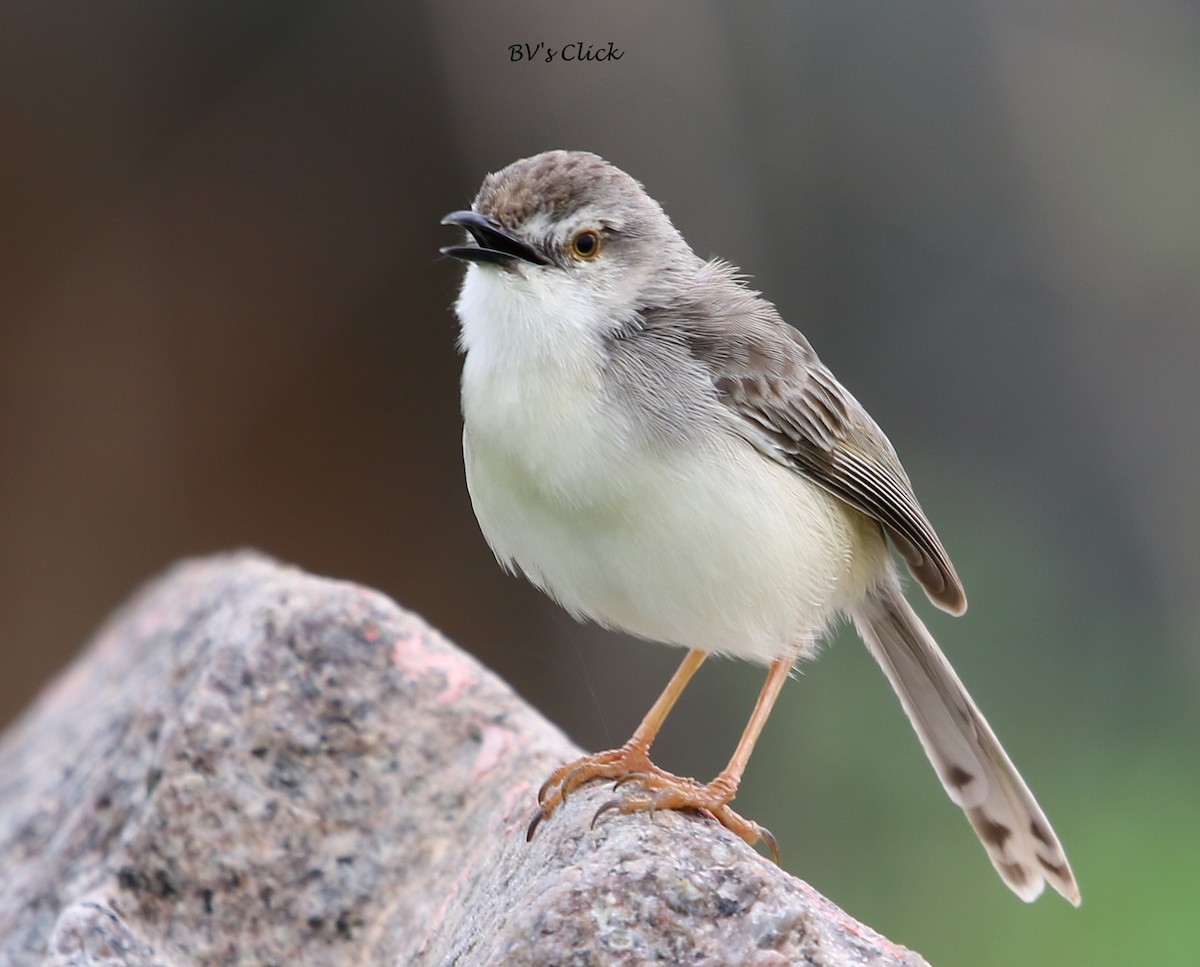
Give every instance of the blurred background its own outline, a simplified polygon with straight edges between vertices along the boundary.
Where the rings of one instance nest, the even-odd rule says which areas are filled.
[[[1079,912],[1053,896],[1028,909],[1007,892],[933,775],[882,676],[849,633],[787,687],[749,769],[737,807],[777,833],[786,866],[868,923],[940,964],[1189,964],[1196,951],[1200,812],[1200,544],[1194,503],[1200,436],[1200,7],[1171,0],[759,3],[612,0],[576,10],[497,3],[10,2],[0,8],[0,720],[9,721],[135,587],[181,557],[249,545],[311,570],[379,587],[487,662],[587,749],[623,742],[681,655],[578,625],[521,582],[502,575],[477,531],[462,480],[452,302],[462,267],[436,253],[458,237],[437,220],[470,201],[484,173],[551,146],[593,149],[641,179],[702,256],[719,255],[745,268],[887,430],[964,578],[973,607],[961,621],[922,611],[1057,826],[1084,892]],[[762,671],[715,661],[699,675],[656,748],[662,766],[706,778],[721,769],[752,706]],[[510,44],[613,44],[624,56],[611,62],[511,61]]]

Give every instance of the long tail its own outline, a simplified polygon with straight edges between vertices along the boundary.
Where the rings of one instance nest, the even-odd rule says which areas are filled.
[[[1045,881],[1075,906],[1080,905],[1080,893],[1064,851],[1045,816],[983,716],[931,636],[903,596],[895,572],[888,573],[853,614],[854,624],[890,681],[949,797],[963,809],[1004,882],[1027,903],[1041,895]]]

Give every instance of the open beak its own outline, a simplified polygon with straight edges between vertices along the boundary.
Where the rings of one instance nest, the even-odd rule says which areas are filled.
[[[547,265],[550,261],[530,245],[509,233],[495,220],[472,210],[461,210],[450,213],[442,219],[441,224],[460,226],[468,231],[476,243],[444,247],[440,249],[440,253],[468,262],[487,263],[508,266],[520,261],[536,265]]]

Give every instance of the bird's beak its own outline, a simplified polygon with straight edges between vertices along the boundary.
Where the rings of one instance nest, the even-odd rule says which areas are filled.
[[[450,213],[442,219],[441,224],[464,227],[474,239],[476,245],[466,244],[441,248],[440,253],[468,262],[490,263],[507,266],[519,261],[537,265],[548,265],[549,260],[529,244],[515,237],[494,220],[475,211],[463,210]]]

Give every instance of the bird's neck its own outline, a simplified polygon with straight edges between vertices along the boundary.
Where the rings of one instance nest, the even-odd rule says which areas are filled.
[[[472,266],[468,271],[456,307],[461,324],[460,344],[465,353],[462,382],[462,410],[469,429],[518,451],[565,445],[571,435],[591,425],[601,402],[604,349],[594,315],[597,311],[595,304],[583,304],[570,287],[549,285],[539,273],[530,278],[511,273]]]

